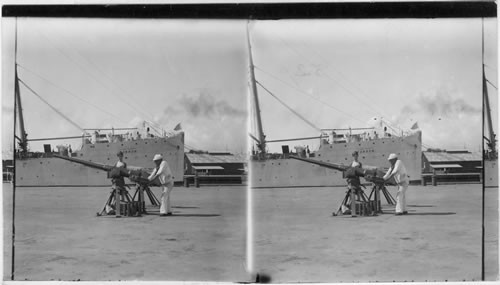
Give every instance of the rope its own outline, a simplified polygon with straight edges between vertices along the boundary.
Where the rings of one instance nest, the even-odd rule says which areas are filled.
[[[369,104],[357,96],[357,95],[340,83],[340,81],[335,79],[327,73],[323,71],[322,73],[326,76],[325,77],[331,80],[337,85],[341,87],[343,89],[348,93],[356,98],[369,109],[369,110],[379,114],[380,115],[382,115],[382,112],[380,112],[371,107]],[[291,50],[298,55],[308,62],[308,63],[313,65],[313,62],[309,60],[294,48],[291,47],[285,40],[278,36],[275,36],[278,38]],[[317,52],[315,50],[311,49],[323,62],[327,62],[328,61]],[[363,96],[371,101],[369,97],[362,94]],[[341,72],[337,71],[337,72],[343,76]],[[347,79],[345,76],[343,77]],[[303,41],[302,44],[304,45]]]
[[[487,79],[485,80],[493,87],[497,90],[499,89],[491,82]]]
[[[54,46],[57,51],[63,55],[72,62],[76,64],[80,69],[86,73],[96,81],[102,85],[104,87],[112,91],[111,92],[110,94],[116,96],[119,100],[127,105],[133,110],[137,113],[147,117],[149,116],[148,114],[141,111],[134,107],[134,105],[130,103],[122,97],[115,94],[114,95],[115,90],[105,85],[106,84],[97,77],[85,69],[83,66],[73,59],[67,54],[57,47],[57,45],[51,40],[42,32],[38,29],[40,35],[42,36]],[[79,56],[83,58],[92,65],[93,65],[96,70],[109,79],[109,77],[101,71],[93,64],[87,59],[81,55]],[[119,85],[113,84],[116,86],[123,92],[123,88],[122,90]]]
[[[66,89],[57,85],[45,78],[33,71],[19,64],[16,65],[18,66],[25,70],[29,72],[48,83],[53,86],[62,90],[76,98],[85,103],[86,103],[100,111],[113,117],[119,120],[124,123],[127,123],[117,116],[107,111],[102,109],[96,105],[88,101],[87,101],[73,93]]]
[[[336,110],[336,111],[345,115],[361,123],[365,123],[356,117],[339,109],[332,106],[326,102],[323,101],[311,95],[305,91],[302,90],[295,87],[266,71],[257,66],[255,66],[257,69],[270,76],[283,83],[289,87],[301,93],[302,93],[315,100],[332,109]]]
[[[85,132],[84,129],[70,119],[61,112],[58,110],[45,100],[33,90],[25,83],[20,79],[18,79],[19,81],[20,82],[29,90],[43,102],[46,104],[58,114],[69,122],[74,126],[83,132]]]
[[[315,129],[319,132],[322,130],[316,126],[301,115],[286,104],[270,91],[261,84],[260,82],[256,81],[256,83],[260,86],[266,91],[279,102],[285,107],[298,117],[301,119],[310,126]]]

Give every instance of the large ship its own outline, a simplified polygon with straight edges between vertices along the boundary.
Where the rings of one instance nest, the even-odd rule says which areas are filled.
[[[319,140],[319,149],[311,151],[303,146],[297,146],[295,155],[307,157],[321,161],[350,165],[352,161],[352,153],[357,150],[361,162],[365,165],[384,167],[388,166],[387,158],[390,153],[396,153],[405,164],[411,181],[420,181],[422,169],[422,132],[417,129],[406,131],[395,131],[382,120],[378,120],[377,125],[368,128],[322,129],[317,137],[299,138],[283,140],[267,140],[263,130],[252,55],[249,33],[247,32],[248,47],[250,70],[250,84],[252,96],[252,104],[256,128],[254,133],[250,135],[254,142],[251,159],[251,185],[255,188],[342,186],[346,184],[341,172],[289,158],[290,147],[282,146],[282,153],[269,153],[267,149],[268,143],[309,139]]]
[[[14,104],[14,132],[16,143],[14,154],[15,166],[14,171],[15,186],[22,187],[77,186],[102,186],[111,185],[106,172],[89,168],[85,166],[54,157],[54,153],[92,162],[109,165],[117,162],[117,154],[120,150],[124,155],[124,161],[130,166],[149,168],[154,166],[152,159],[155,154],[162,154],[172,170],[175,182],[183,182],[184,168],[184,134],[179,124],[173,131],[166,131],[151,123],[145,121],[140,128],[115,128],[81,129],[84,134],[77,136],[55,137],[28,139],[24,124],[23,111],[19,86],[21,82],[28,90],[35,91],[24,82],[18,78],[17,61],[15,61]],[[30,151],[29,145],[30,141],[52,141],[70,139],[81,139],[81,147],[73,151],[69,145],[58,145],[55,151],[50,144],[45,144],[43,152]],[[42,99],[49,106],[60,114],[54,107]]]
[[[117,152],[122,151],[124,155],[124,161],[130,166],[153,167],[152,158],[157,153],[161,153],[168,163],[172,171],[175,181],[180,183],[183,179],[184,165],[184,132],[180,130],[160,136],[155,136],[132,138],[126,134],[116,134],[95,140],[83,136],[81,148],[73,152],[64,147],[60,147],[56,153],[102,164],[114,164],[117,160]],[[45,152],[32,152],[20,150],[15,153],[15,185],[19,187],[40,186],[105,186],[110,184],[106,172],[90,168],[68,161],[53,157],[54,152],[50,151],[50,145]]]

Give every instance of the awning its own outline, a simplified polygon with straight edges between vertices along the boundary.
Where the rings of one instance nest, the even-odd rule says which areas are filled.
[[[431,164],[429,165],[433,168],[462,168],[462,166],[458,164]]]
[[[223,170],[224,168],[220,166],[191,166],[196,170]]]

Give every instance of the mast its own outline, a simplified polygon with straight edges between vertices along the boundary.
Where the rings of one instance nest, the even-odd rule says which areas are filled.
[[[261,153],[266,153],[266,145],[265,136],[263,131],[261,118],[260,115],[260,107],[258,98],[256,82],[255,78],[253,61],[249,35],[248,24],[247,25],[247,39],[249,56],[250,72],[251,86],[256,114],[256,118],[258,137],[259,142],[258,147]]]
[[[484,53],[484,21],[483,19],[482,40],[482,74],[483,86],[482,84],[483,90],[483,99],[486,116],[488,127],[489,142],[488,144],[489,150],[489,154],[490,158],[496,158],[496,140],[492,124],[491,111],[487,87],[487,83],[485,74]]]
[[[27,153],[27,135],[25,131],[23,114],[20,94],[19,81],[17,69],[17,21],[16,21],[15,44],[15,58],[14,62],[15,66],[15,103],[19,117],[19,119],[20,137],[15,137],[19,140],[19,144],[21,152],[22,153]]]

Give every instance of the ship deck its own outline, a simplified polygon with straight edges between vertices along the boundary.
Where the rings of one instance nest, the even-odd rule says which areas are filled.
[[[407,194],[409,216],[392,216],[393,207],[384,204],[385,214],[373,217],[330,216],[337,209],[344,195],[344,187],[324,188],[306,188],[254,189],[254,267],[257,272],[270,274],[272,282],[411,281],[456,281],[481,279],[481,209],[482,187],[478,184],[466,185],[410,186]],[[175,216],[160,218],[157,214],[136,218],[95,217],[109,195],[109,187],[69,188],[16,188],[16,207],[15,280],[118,280],[253,281],[245,271],[245,210],[246,186],[203,186],[199,188],[175,187],[171,197]],[[485,280],[496,280],[498,275],[498,188],[486,188],[485,227]],[[12,200],[10,184],[4,184],[4,280],[10,280]],[[394,195],[394,186],[388,189]],[[152,190],[159,196],[158,188]]]

